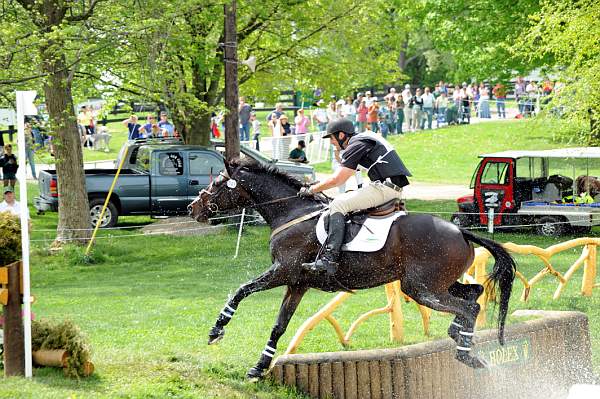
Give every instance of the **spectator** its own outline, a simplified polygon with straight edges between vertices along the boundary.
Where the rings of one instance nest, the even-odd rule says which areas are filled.
[[[410,131],[412,126],[412,107],[413,105],[411,101],[413,96],[412,96],[410,84],[405,84],[405,88],[401,94],[405,105],[404,108],[404,119],[407,124],[407,131]]]
[[[140,135],[143,138],[150,138],[152,135],[152,125],[156,123],[156,119],[154,115],[148,114],[150,115],[147,115],[146,123],[139,129]]]
[[[164,137],[165,131],[158,126],[158,124],[153,124],[151,128],[151,133],[150,138],[156,138],[154,139],[162,138]],[[218,138],[219,136],[220,135],[215,136]],[[218,128],[217,131],[218,133]]]
[[[519,114],[523,114],[524,112],[525,105],[526,99],[526,86],[523,78],[518,76],[515,85],[515,98],[518,105],[519,113]]]
[[[396,90],[393,86],[391,89],[390,87],[388,94],[385,95],[384,98],[385,101],[393,100],[395,101],[397,96],[396,91]]]
[[[91,147],[90,138],[93,132],[93,124],[91,111],[85,106],[81,106],[77,119],[82,141],[84,147]]]
[[[420,88],[417,88],[415,94],[412,98],[410,103],[412,107],[412,131],[416,131],[420,127],[420,123],[422,118],[422,108],[423,106],[422,93]]]
[[[138,123],[138,119],[137,115],[132,114],[129,118],[123,121],[123,124],[127,126],[128,132],[128,140],[133,140],[137,139],[141,137],[140,130],[142,126]]]
[[[378,118],[377,131],[380,132],[383,138],[387,138],[389,132],[389,128],[387,123],[386,120],[386,113],[382,112],[378,113]],[[382,109],[384,108],[383,106]]]
[[[0,203],[0,212],[9,212],[14,215],[20,217],[22,211],[19,202],[15,199],[14,188],[11,186],[6,186],[3,190],[4,201]],[[23,210],[29,220],[29,211],[25,206]]]
[[[365,94],[365,102],[367,107],[369,107],[373,104],[374,100],[376,103],[376,98],[372,97],[371,95],[371,91],[366,91]]]
[[[437,111],[437,127],[439,128],[440,127],[440,123],[446,123],[446,113],[448,106],[448,100],[446,92],[442,91],[441,90],[440,95],[436,100],[435,103],[435,107]]]
[[[396,103],[396,133],[399,134],[403,134],[403,125],[405,113],[404,115],[405,104],[404,101],[403,96],[399,95],[397,98]]]
[[[274,115],[276,119],[279,119],[281,115],[285,114],[285,112],[283,110],[283,104],[279,103],[278,102],[275,106],[275,110],[267,116],[267,121],[269,121],[271,120]]]
[[[239,120],[241,128],[240,129],[240,141],[249,141],[251,123],[250,125],[250,117],[252,110],[251,106],[245,102],[245,97],[239,97]]]
[[[300,134],[306,134],[308,131],[308,126],[310,122],[309,118],[305,116],[304,109],[300,107],[294,121],[295,123],[295,132],[297,135]]]
[[[275,137],[279,137],[281,132],[280,133],[279,120],[279,116],[282,114],[278,115],[277,115],[275,111],[274,111],[267,116],[267,124],[272,136]]]
[[[324,103],[324,99],[319,99],[315,104],[316,108],[313,113],[312,117],[313,121],[317,123],[319,131],[326,131],[328,121],[328,117],[327,112],[324,108],[321,108]]]
[[[174,125],[170,122],[169,122],[167,113],[163,111],[163,112],[160,113],[160,120],[158,124],[158,126],[162,131],[163,129],[163,137],[173,137],[174,135],[174,129],[175,131]]]
[[[289,122],[287,115],[283,114],[279,119],[280,123],[279,124],[281,131],[281,136],[290,136],[292,133],[292,128]]]
[[[34,156],[34,140],[32,131],[32,127],[30,123],[25,123],[25,143],[26,161],[29,162],[33,179],[37,180]]]
[[[359,92],[357,95],[356,99],[353,100],[352,104],[356,112],[356,118],[354,122],[355,131],[356,131],[360,132],[359,128],[358,113],[358,109],[363,99],[363,93]]]
[[[506,95],[506,88],[502,83],[498,82],[492,90],[492,92],[496,100],[497,113],[499,118],[506,118],[506,111],[505,107]]]
[[[261,123],[260,122],[256,116],[255,112],[252,112],[250,117],[250,121],[252,126],[253,134],[253,139],[256,143],[256,150],[260,151],[260,127]]]
[[[366,101],[363,97],[360,102],[357,108],[357,123],[356,130],[360,133],[364,132],[367,122],[368,107],[366,105]]]
[[[289,160],[294,162],[307,163],[308,163],[308,161],[304,150],[306,146],[304,140],[299,140],[298,143],[297,147],[290,152],[289,156]]]
[[[378,118],[379,110],[379,105],[376,99],[377,98],[373,98],[370,106],[368,106],[367,121],[368,124],[370,128],[370,130],[376,133],[378,132],[378,122],[379,116]]]
[[[4,147],[4,153],[0,159],[0,167],[2,167],[3,177],[3,184],[6,188],[6,186],[15,186],[16,182],[16,175],[18,168],[17,158],[12,153],[12,145],[7,143]]]
[[[478,113],[479,117],[485,119],[490,119],[491,117],[490,109],[489,104],[489,92],[487,88],[483,86],[480,90],[479,104]]]
[[[327,115],[328,123],[337,120],[341,118],[341,116],[339,112],[338,114],[337,103],[332,99],[328,105],[327,110]]]
[[[425,116],[427,119],[428,129],[431,130],[432,128],[433,112],[435,99],[433,95],[430,91],[429,87],[425,87],[422,97],[423,106],[422,104],[423,118],[421,124],[421,129],[423,130],[425,126]]]
[[[353,101],[351,97],[347,97],[343,105],[342,104],[341,113],[342,117],[346,118],[352,121],[356,131],[356,109],[353,103]]]

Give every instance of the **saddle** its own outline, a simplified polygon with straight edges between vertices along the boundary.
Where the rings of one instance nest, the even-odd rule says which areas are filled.
[[[385,243],[390,229],[393,222],[399,217],[407,214],[404,202],[398,199],[394,199],[376,207],[370,208],[349,213],[346,217],[346,226],[343,244],[342,251],[348,251],[371,252],[381,249]],[[329,226],[329,213],[324,213],[320,218],[316,227],[317,236],[321,244],[324,244]]]

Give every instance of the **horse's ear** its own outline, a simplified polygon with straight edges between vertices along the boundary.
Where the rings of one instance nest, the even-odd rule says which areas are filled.
[[[228,176],[231,176],[232,172],[232,168],[233,169],[229,161],[228,160],[224,160],[225,169],[227,173]]]

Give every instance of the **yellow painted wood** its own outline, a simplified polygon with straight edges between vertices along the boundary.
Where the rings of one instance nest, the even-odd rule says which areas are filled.
[[[395,342],[403,342],[403,319],[402,308],[400,300],[400,292],[399,281],[390,284],[386,284],[385,290],[388,301],[391,305],[390,312],[390,339]]]
[[[597,246],[588,244],[589,254],[585,262],[581,292],[583,296],[591,296],[592,294],[593,287],[594,289],[597,270]]]
[[[0,285],[3,285],[8,284],[8,267],[0,267]]]
[[[0,290],[0,303],[5,306],[8,304],[8,289],[3,289],[5,288],[1,289]]]

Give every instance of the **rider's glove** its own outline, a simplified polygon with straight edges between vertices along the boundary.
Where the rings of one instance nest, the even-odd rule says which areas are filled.
[[[299,197],[304,198],[313,197],[314,195],[314,193],[311,186],[307,187],[303,187],[299,190],[298,195]]]

